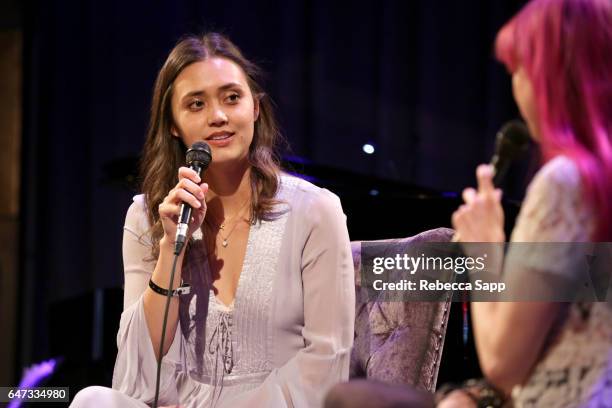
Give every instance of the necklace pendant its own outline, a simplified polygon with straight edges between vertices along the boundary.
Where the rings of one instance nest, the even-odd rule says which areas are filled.
[[[228,246],[228,242],[227,239],[223,239],[222,245],[224,248]]]

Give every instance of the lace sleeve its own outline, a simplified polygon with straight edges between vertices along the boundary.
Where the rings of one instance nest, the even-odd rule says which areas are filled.
[[[528,189],[526,199],[518,217],[517,222],[512,234],[511,241],[518,242],[588,242],[593,228],[594,221],[592,212],[582,196],[582,192],[580,175],[577,167],[568,157],[559,156],[548,163],[537,173]]]
[[[584,252],[594,226],[594,216],[587,202],[583,199],[580,175],[576,166],[571,160],[565,157],[558,157],[545,165],[536,175],[528,189],[526,198],[513,231],[504,266],[504,273],[509,287],[524,288],[527,281],[533,287],[534,300],[564,299],[573,296],[576,284],[587,282]]]

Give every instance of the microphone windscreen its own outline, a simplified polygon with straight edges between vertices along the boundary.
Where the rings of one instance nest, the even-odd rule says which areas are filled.
[[[526,149],[530,140],[530,136],[529,131],[525,123],[519,120],[512,120],[504,125],[498,133],[497,138],[497,151],[507,157],[515,158],[522,154]]]
[[[525,123],[519,120],[512,120],[504,125],[497,134],[496,139],[496,143],[495,154],[490,162],[494,168],[494,183],[496,187],[500,185],[508,169],[511,162],[526,152],[529,146],[530,136],[529,131]]]
[[[206,142],[198,141],[193,144],[186,154],[186,160],[188,167],[195,163],[199,163],[202,169],[206,169],[210,163],[212,159],[212,155],[210,147]]]

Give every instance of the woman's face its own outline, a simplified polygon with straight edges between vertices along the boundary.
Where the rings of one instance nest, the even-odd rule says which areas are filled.
[[[254,132],[254,125],[259,113],[259,103],[253,96],[247,82],[246,76],[241,67],[229,59],[214,57],[193,63],[183,69],[174,82],[174,89],[171,102],[174,124],[171,129],[173,136],[181,138],[185,145],[189,147],[197,141],[204,141],[210,145],[213,159],[212,164],[226,162],[246,160]]]
[[[532,83],[526,74],[523,66],[519,66],[512,75],[512,85],[514,98],[519,108],[521,114],[527,123],[530,133],[534,139],[539,140],[539,122],[538,120]]]

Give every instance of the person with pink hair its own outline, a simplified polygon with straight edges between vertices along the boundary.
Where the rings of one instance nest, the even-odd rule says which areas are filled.
[[[612,236],[612,0],[534,0],[528,4],[499,31],[496,41],[496,55],[511,72],[514,97],[534,139],[541,147],[543,165],[531,182],[510,240],[514,242],[610,242]],[[612,309],[608,303],[566,303],[545,301],[539,302],[472,302],[474,334],[480,364],[487,382],[449,394],[438,406],[473,406],[486,397],[492,406],[501,406],[510,400],[514,406],[610,406],[612,402]],[[478,188],[463,190],[464,204],[453,214],[452,221],[460,242],[504,242],[504,213],[500,204],[501,192],[493,186],[493,168],[482,164],[477,170]],[[507,253],[504,265],[504,273],[523,273],[528,277],[532,270],[527,260]],[[560,257],[576,256],[569,251]]]

